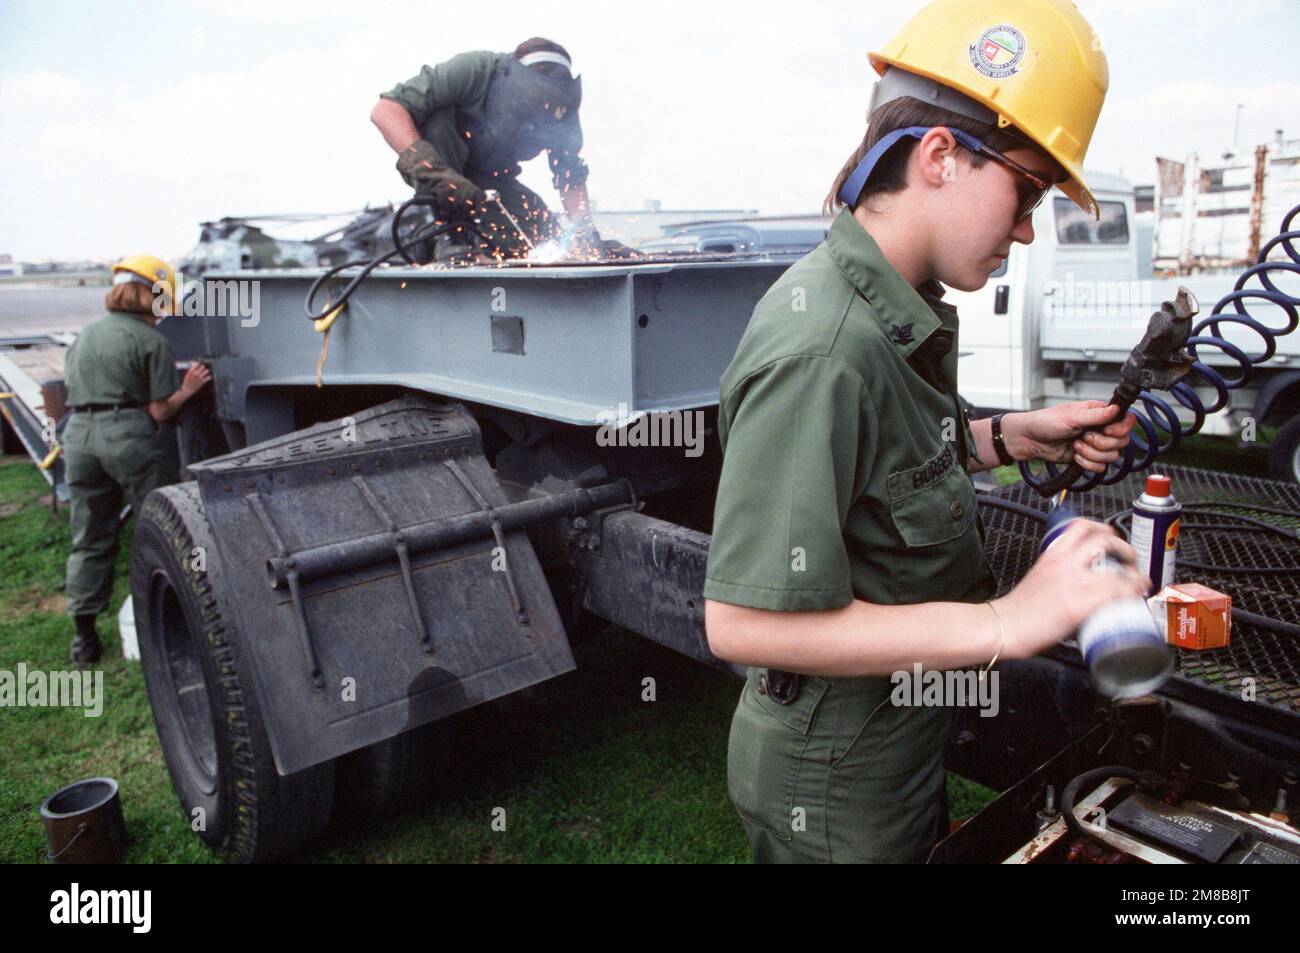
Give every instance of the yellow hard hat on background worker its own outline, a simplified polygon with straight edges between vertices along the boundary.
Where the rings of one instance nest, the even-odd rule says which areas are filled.
[[[145,254],[128,255],[111,267],[114,285],[137,281],[154,289],[156,285],[161,285],[165,303],[166,314],[175,314],[175,274],[172,266],[160,258]]]
[[[868,54],[872,66],[883,78],[889,66],[920,76],[957,91],[995,114],[998,128],[1013,126],[1061,165],[1070,178],[1057,186],[1083,210],[1099,218],[1098,205],[1084,182],[1083,162],[1109,86],[1108,65],[1098,37],[1070,0],[936,0],[919,11],[881,51]],[[935,104],[966,113],[949,102]]]

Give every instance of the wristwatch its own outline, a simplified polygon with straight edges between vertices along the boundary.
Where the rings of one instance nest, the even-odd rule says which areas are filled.
[[[1015,459],[1009,452],[1006,446],[1002,432],[1001,421],[1004,414],[998,413],[991,418],[992,441],[1001,465],[1012,465],[1016,463]]]

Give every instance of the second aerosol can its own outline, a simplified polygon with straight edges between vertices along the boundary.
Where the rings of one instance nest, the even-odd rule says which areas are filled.
[[[1134,501],[1129,542],[1138,554],[1138,566],[1151,578],[1152,588],[1149,594],[1175,582],[1177,544],[1182,506],[1173,496],[1170,477],[1155,474],[1147,476],[1145,491]]]

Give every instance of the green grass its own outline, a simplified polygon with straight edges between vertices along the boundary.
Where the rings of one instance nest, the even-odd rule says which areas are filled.
[[[740,682],[612,626],[574,649],[579,669],[519,697],[481,706],[461,716],[449,784],[406,813],[333,832],[294,859],[317,862],[747,862],[749,854],[743,828],[727,796],[725,776],[727,736]],[[0,862],[34,862],[44,854],[45,840],[37,809],[42,797],[79,778],[106,774],[118,780],[129,837],[127,862],[208,862],[214,857],[189,830],[169,780],[155,732],[139,664],[121,659],[115,615],[127,593],[127,528],[110,612],[100,616],[105,697],[103,716],[88,719],[79,708],[7,708],[0,710],[6,751],[0,775]],[[66,509],[55,516],[41,500],[49,490],[26,458],[6,458],[0,470],[0,620],[0,669],[66,670],[72,622],[64,613],[61,595],[69,538]],[[993,798],[993,792],[950,774],[949,795],[953,819],[968,817]],[[642,678],[655,678],[657,701],[642,702]],[[492,830],[494,808],[504,808],[505,831]]]
[[[125,662],[117,649],[116,611],[128,593],[126,546],[119,555],[111,614],[100,616],[100,635],[111,647],[102,663],[104,704],[101,717],[86,717],[82,708],[6,708],[0,711],[6,752],[0,777],[0,860],[30,862],[41,858],[46,842],[37,810],[40,800],[65,784],[84,777],[107,775],[118,780],[127,825],[133,836],[126,859],[203,860],[208,853],[188,831],[171,790],[157,741],[138,663]],[[0,644],[0,668],[13,672],[22,661],[29,671],[69,671],[70,619],[64,614],[63,583],[69,536],[66,508],[54,516],[48,506],[48,487],[27,459],[10,457],[0,467],[0,543]]]

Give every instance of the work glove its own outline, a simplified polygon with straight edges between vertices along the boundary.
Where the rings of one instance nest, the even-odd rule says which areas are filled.
[[[436,200],[435,211],[439,218],[453,222],[468,222],[482,214],[485,198],[483,191],[471,181],[457,175],[454,179],[446,179],[425,189],[417,190],[417,195],[430,195]]]
[[[580,255],[586,255],[604,259],[622,259],[640,257],[640,253],[618,241],[602,239],[594,224],[588,220],[579,225],[575,231],[574,242],[575,248]]]
[[[415,189],[418,195],[431,195],[437,200],[440,208],[446,212],[448,218],[469,218],[485,199],[481,188],[446,164],[427,140],[417,140],[399,155],[396,167],[406,183]]]
[[[629,259],[642,257],[643,253],[616,240],[608,239],[603,239],[598,242],[600,257],[608,259]]]
[[[591,256],[601,259],[629,259],[642,257],[642,253],[633,248],[613,239],[602,239],[596,229],[593,227],[588,230],[579,232],[575,241],[575,246],[580,254]]]

